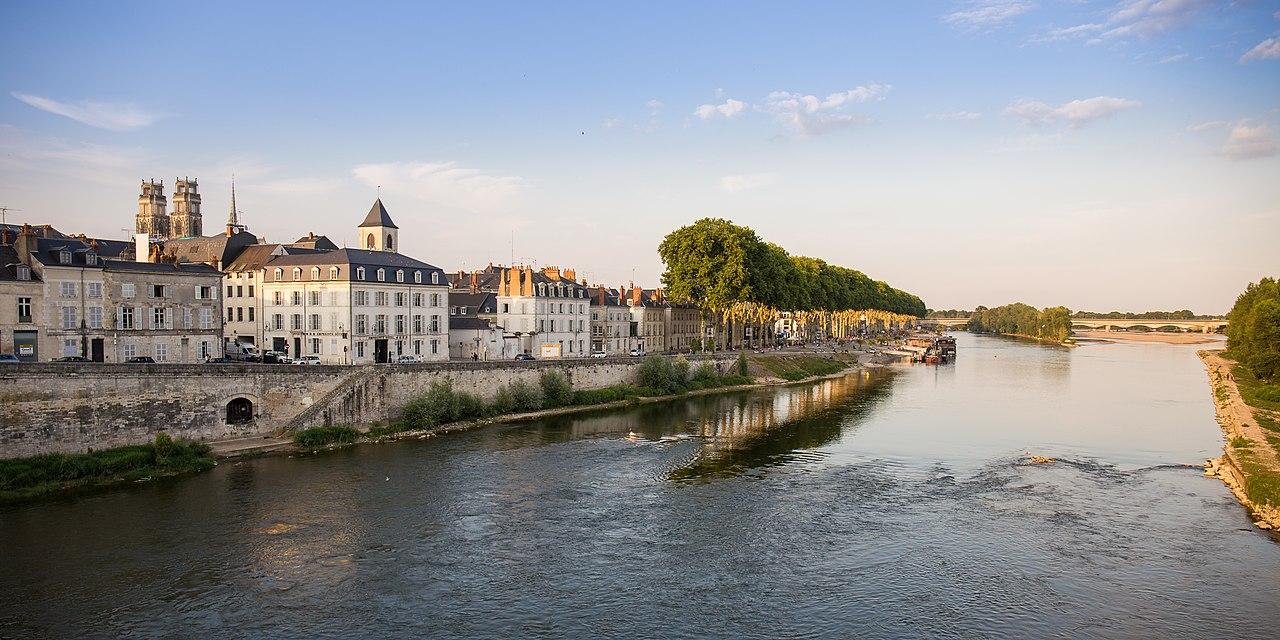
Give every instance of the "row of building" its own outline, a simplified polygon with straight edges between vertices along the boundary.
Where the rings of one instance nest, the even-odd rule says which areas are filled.
[[[540,358],[584,357],[592,353],[689,351],[716,337],[716,327],[707,327],[697,306],[667,301],[661,289],[590,285],[571,269],[492,265],[473,272],[444,270],[399,252],[398,228],[379,197],[357,228],[360,248],[340,248],[326,237],[311,232],[290,243],[267,243],[240,224],[233,186],[227,223],[220,233],[204,236],[198,181],[191,179],[176,180],[173,212],[168,211],[163,182],[142,182],[133,240],[121,241],[66,234],[48,225],[0,225],[0,351],[30,362],[77,355],[98,362],[122,362],[138,356],[165,362],[196,362],[224,356],[235,358],[268,350],[335,364],[457,359],[500,360],[527,354]]]

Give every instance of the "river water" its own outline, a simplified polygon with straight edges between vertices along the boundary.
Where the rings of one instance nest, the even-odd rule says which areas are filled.
[[[1223,485],[1195,468],[1222,448],[1204,372],[1193,347],[1158,344],[1106,344],[1067,349],[961,334],[956,365],[893,367],[818,383],[500,426],[440,438],[352,448],[320,455],[226,463],[204,475],[0,511],[0,637],[559,637],[680,638],[1273,637],[1280,625],[1280,545],[1256,530]],[[1027,452],[1060,458],[1057,464],[1029,465]]]

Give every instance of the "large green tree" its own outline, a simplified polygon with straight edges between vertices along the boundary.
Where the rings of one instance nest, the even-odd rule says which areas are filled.
[[[1272,278],[1263,278],[1257,283],[1251,283],[1239,297],[1228,316],[1228,348],[1230,355],[1246,365],[1259,379],[1270,380],[1280,378],[1280,282]]]

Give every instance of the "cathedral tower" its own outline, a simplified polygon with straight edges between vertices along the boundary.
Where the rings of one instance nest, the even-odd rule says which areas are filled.
[[[135,222],[135,233],[162,238],[168,238],[170,234],[170,221],[166,213],[167,200],[164,195],[163,183],[153,179],[141,182],[141,191],[138,201],[138,210]]]
[[[201,197],[198,191],[198,184],[196,179],[184,178],[176,180],[173,197],[174,203],[174,210],[170,217],[170,238],[198,237],[202,235]]]

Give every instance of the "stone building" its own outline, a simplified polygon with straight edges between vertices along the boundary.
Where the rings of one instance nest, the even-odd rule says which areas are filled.
[[[652,289],[647,290],[633,285],[626,291],[631,317],[637,326],[637,347],[644,352],[660,353],[668,350],[667,335],[667,317],[668,305],[662,298],[660,290]]]
[[[44,284],[37,273],[28,265],[21,261],[14,246],[17,235],[12,229],[0,229],[0,353],[16,355],[21,361],[34,362],[40,360],[40,326],[36,321],[44,316]]]
[[[588,355],[590,345],[589,310],[590,302],[586,286],[575,281],[576,273],[568,268],[562,273],[558,267],[548,267],[538,272],[528,267],[511,267],[502,270],[496,297],[498,309],[498,324],[515,336],[520,351],[541,358],[582,357]]]
[[[622,299],[618,290],[597,286],[590,291],[591,330],[592,352],[603,352],[609,356],[626,355],[637,345],[635,326],[631,318],[630,308]]]
[[[449,359],[448,280],[443,270],[394,251],[399,232],[379,199],[359,227],[360,234],[373,249],[341,249],[334,251],[297,253],[274,256],[264,264],[261,286],[264,347],[294,356],[318,356],[322,362],[354,364],[392,362],[402,355],[416,355],[429,362]]]
[[[134,357],[151,357],[158,362],[193,363],[222,356],[223,350],[220,293],[221,273],[206,264],[108,260],[104,264],[105,304],[110,313],[106,323],[108,331],[106,362],[122,362]]]
[[[664,332],[666,336],[667,349],[677,352],[692,352],[695,341],[701,346],[703,333],[701,311],[697,306],[687,303],[676,303],[668,301],[666,311]]]

